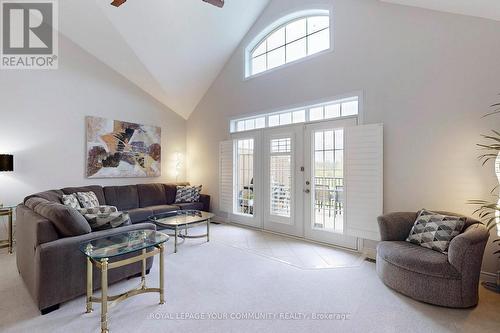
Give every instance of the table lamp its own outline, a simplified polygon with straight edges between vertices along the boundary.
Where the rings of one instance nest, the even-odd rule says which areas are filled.
[[[0,172],[9,172],[14,171],[14,164],[13,155],[1,154],[0,155]],[[4,206],[3,205],[0,201],[0,208]]]

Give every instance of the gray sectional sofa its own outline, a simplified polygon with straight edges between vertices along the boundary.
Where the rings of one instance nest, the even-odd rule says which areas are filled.
[[[19,272],[42,315],[58,308],[59,304],[84,294],[86,290],[86,263],[84,255],[78,249],[79,244],[86,241],[127,231],[143,229],[156,229],[155,225],[148,222],[148,216],[171,211],[196,209],[210,211],[210,197],[202,194],[198,203],[175,203],[176,185],[188,185],[184,184],[144,184],[106,187],[96,186],[73,187],[47,191],[28,196],[16,210],[17,265]],[[61,205],[61,195],[89,191],[95,193],[101,205],[110,205],[129,213],[132,224],[113,229],[93,232],[84,217],[74,209]],[[108,278],[110,284],[140,274],[142,265],[138,263],[111,270]],[[100,278],[94,270],[94,289],[100,289]],[[152,265],[153,258],[149,258],[147,264],[148,272]]]

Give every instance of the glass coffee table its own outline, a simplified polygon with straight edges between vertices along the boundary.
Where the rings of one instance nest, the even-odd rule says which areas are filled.
[[[215,215],[212,213],[195,210],[184,210],[182,211],[176,211],[154,215],[149,217],[149,220],[162,228],[174,230],[173,236],[175,240],[174,245],[174,253],[177,253],[178,238],[186,239],[189,238],[202,238],[206,237],[208,243],[210,240],[210,221]],[[206,224],[206,234],[198,235],[188,235],[188,229],[199,224]],[[182,230],[184,230],[184,234],[182,234]]]
[[[160,294],[160,304],[164,304],[164,243],[168,241],[169,237],[163,233],[152,230],[138,230],[117,234],[112,236],[96,239],[80,244],[79,250],[86,256],[87,266],[87,292],[86,303],[87,313],[92,312],[92,303],[101,303],[101,333],[107,333],[108,305],[112,305],[133,296],[144,293],[157,292]],[[108,296],[108,270],[139,262],[142,261],[141,284],[136,288],[116,296]],[[146,259],[159,254],[160,279],[159,288],[150,288],[146,287]],[[93,294],[93,266],[101,270],[101,297],[95,297]],[[114,260],[110,263],[110,259],[115,259],[119,256],[127,255],[137,253],[137,255],[120,260]]]

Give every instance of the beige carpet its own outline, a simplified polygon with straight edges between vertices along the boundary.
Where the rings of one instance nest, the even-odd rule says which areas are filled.
[[[220,225],[213,227],[213,241],[207,244],[202,240],[188,240],[179,247],[179,253],[172,254],[172,241],[168,245],[168,254],[165,259],[167,303],[162,306],[158,305],[158,296],[154,294],[139,295],[120,304],[110,310],[109,328],[114,332],[349,332],[498,332],[500,325],[500,296],[481,289],[479,306],[470,310],[456,310],[437,307],[420,303],[394,292],[383,285],[375,274],[375,264],[360,260],[360,256],[353,253],[232,226]],[[99,332],[99,305],[92,314],[85,314],[84,296],[66,303],[58,310],[46,316],[40,316],[18,274],[15,264],[15,256],[7,255],[3,249],[0,253],[0,332]],[[139,281],[135,279],[113,285],[110,291],[116,293],[136,285]],[[158,267],[156,263],[147,281],[153,286],[158,283]],[[287,262],[286,257],[300,256],[300,262]],[[308,256],[315,258],[309,261]]]

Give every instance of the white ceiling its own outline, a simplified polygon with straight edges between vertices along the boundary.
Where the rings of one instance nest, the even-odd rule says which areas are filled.
[[[496,20],[500,20],[500,0],[381,0],[381,1],[417,7],[452,13],[479,17]]]
[[[84,49],[117,71],[171,109],[187,119],[206,92],[251,26],[260,15],[270,0],[227,0],[223,10],[198,0],[129,0],[119,8],[109,6],[110,0],[66,0],[59,2],[60,31]]]

